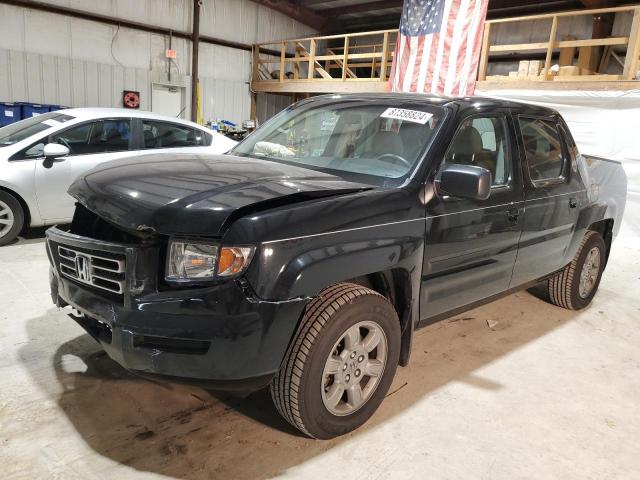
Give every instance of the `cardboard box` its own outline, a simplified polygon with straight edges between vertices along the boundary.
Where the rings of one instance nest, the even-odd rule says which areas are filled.
[[[541,60],[531,60],[529,63],[529,67],[528,74],[531,76],[538,76],[542,70],[543,64]]]
[[[528,60],[523,60],[519,62],[518,77],[526,78],[528,76],[529,72],[529,67],[530,61]]]
[[[573,76],[580,75],[581,71],[580,67],[576,66],[561,66],[559,71],[558,76]]]

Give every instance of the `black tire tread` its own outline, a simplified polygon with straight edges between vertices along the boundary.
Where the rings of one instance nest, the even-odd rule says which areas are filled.
[[[370,289],[357,284],[347,283],[338,283],[327,288],[308,304],[297,333],[288,349],[280,369],[273,378],[270,388],[272,398],[278,412],[293,426],[309,436],[313,437],[304,424],[299,409],[299,400],[301,396],[301,376],[312,347],[326,325],[339,308],[361,296],[373,295],[388,301],[385,297]]]
[[[574,281],[580,281],[575,277],[579,266],[578,261],[585,246],[592,237],[600,234],[595,231],[589,230],[585,235],[571,263],[562,270],[548,280],[548,291],[551,302],[557,306],[571,310],[576,310],[580,308],[573,304],[571,293]]]

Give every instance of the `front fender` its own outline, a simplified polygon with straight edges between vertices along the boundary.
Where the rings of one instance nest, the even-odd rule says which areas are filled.
[[[419,291],[420,272],[418,266],[422,264],[424,241],[425,220],[423,218],[405,221],[341,231],[266,242],[261,245],[246,277],[259,298],[272,301],[279,301],[296,298],[317,296],[320,291],[327,286],[356,277],[387,270],[396,269],[406,270],[410,274],[415,291]]]

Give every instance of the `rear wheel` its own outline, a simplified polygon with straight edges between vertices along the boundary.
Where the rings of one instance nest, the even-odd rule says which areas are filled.
[[[606,247],[601,235],[594,231],[588,231],[585,236],[572,262],[560,272],[549,279],[548,283],[550,299],[555,305],[572,310],[577,310],[587,307],[592,300],[598,288],[605,265],[606,253]]]
[[[391,385],[398,363],[400,348],[400,326],[396,312],[387,299],[370,289],[354,284],[343,283],[327,288],[309,304],[303,317],[300,328],[288,351],[281,368],[272,381],[271,394],[277,409],[289,423],[311,437],[322,439],[327,439],[347,433],[361,426],[377,409]]]
[[[21,231],[24,224],[24,213],[22,207],[16,198],[7,192],[0,191],[0,246],[6,245],[14,240]]]

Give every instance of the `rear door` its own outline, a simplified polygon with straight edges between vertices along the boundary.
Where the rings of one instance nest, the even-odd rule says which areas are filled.
[[[436,316],[503,292],[509,288],[512,272],[515,262],[523,218],[523,204],[522,179],[515,140],[515,126],[508,110],[499,110],[471,116],[462,122],[449,148],[440,171],[448,164],[460,164],[480,166],[492,172],[492,186],[490,198],[483,201],[444,197],[437,195],[428,204],[422,284],[420,300],[420,313],[424,324]]]
[[[41,215],[47,222],[68,221],[72,218],[75,200],[67,192],[70,185],[80,174],[104,162],[120,158],[128,154],[131,143],[131,118],[109,118],[90,121],[78,124],[49,136],[47,142],[63,144],[69,148],[70,154],[59,159],[48,168],[45,164],[44,159],[39,159],[36,165],[35,180],[36,194]]]
[[[518,140],[525,178],[525,207],[526,213],[518,255],[511,286],[516,286],[532,281],[564,267],[571,259],[570,248],[580,209],[586,200],[586,192],[578,174],[574,150],[568,148],[565,140],[566,130],[559,117],[519,116],[517,120],[518,128]]]

